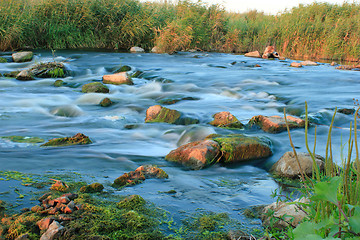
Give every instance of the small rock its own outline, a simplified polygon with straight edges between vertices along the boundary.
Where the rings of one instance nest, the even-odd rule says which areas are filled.
[[[60,87],[64,85],[65,84],[63,80],[57,80],[54,82],[54,86],[56,87]]]
[[[168,176],[165,171],[157,167],[150,165],[144,165],[146,166],[141,166],[134,171],[132,171],[128,173],[126,173],[114,180],[113,187],[121,187],[127,185],[134,185],[140,183],[146,179],[150,178],[154,178],[163,179],[168,178]]]
[[[297,161],[293,152],[286,152],[272,167],[269,171],[274,174],[281,177],[292,178],[298,178],[301,174],[299,166]],[[313,171],[313,161],[309,153],[298,152],[297,154],[300,165],[302,170],[306,175],[311,176]],[[315,160],[318,167],[319,167],[320,171],[324,170],[325,163],[325,159],[319,155],[315,155]]]
[[[329,65],[334,66],[339,65],[335,62],[333,62]]]
[[[279,56],[279,54],[275,51],[275,47],[273,46],[267,46],[264,51],[264,52],[262,56],[262,58],[266,59],[273,58],[278,58]]]
[[[85,93],[109,93],[109,88],[103,84],[99,82],[92,82],[94,83],[89,83],[82,86],[82,92]]]
[[[12,56],[13,61],[18,63],[23,62],[27,62],[32,60],[33,56],[33,52],[29,51],[23,51],[25,52],[21,52],[13,53]]]
[[[56,239],[60,237],[64,229],[65,228],[56,221],[53,221],[50,225],[46,232],[41,236],[40,240],[52,240]]]
[[[101,99],[100,106],[104,107],[108,107],[112,105],[114,103],[108,98],[104,98],[102,101]]]
[[[69,198],[65,196],[61,196],[61,197],[54,199],[55,202],[63,204],[67,204],[71,201],[70,200]]]
[[[39,228],[40,230],[44,230],[48,229],[50,225],[55,219],[54,217],[47,217],[45,218],[44,218],[38,221],[36,224]]]
[[[288,204],[284,202],[278,201],[280,202],[275,202],[267,206],[263,209],[263,213],[261,215],[261,219],[263,223],[264,226],[268,226],[272,228],[284,229],[284,228],[288,227],[290,222],[292,227],[295,227],[308,215],[301,210],[301,209],[296,206],[296,204]],[[302,200],[297,199],[293,202],[305,203],[310,202],[305,198],[300,199]],[[270,216],[267,214],[269,210],[274,211],[274,215]],[[282,218],[286,214],[285,221],[281,220],[278,218]],[[273,221],[274,217],[275,218],[279,219],[278,221]],[[271,222],[273,222],[274,223],[272,225]]]
[[[67,190],[69,187],[68,188],[67,184],[60,180],[52,179],[51,180],[56,182],[49,188],[52,190],[63,192]]]
[[[144,49],[140,47],[135,46],[130,48],[130,52],[135,53],[143,53],[146,51]]]
[[[162,53],[161,49],[159,48],[160,47],[154,46],[151,51],[153,53]]]
[[[102,79],[103,83],[106,84],[122,85],[121,84],[133,85],[133,81],[129,78],[126,72],[120,72],[122,73],[118,73],[109,75],[104,75]]]
[[[122,66],[118,69],[114,72],[116,73],[125,72],[131,71],[132,68],[130,66],[124,65]]]
[[[338,109],[337,112],[340,113],[347,115],[351,115],[355,113],[355,109],[349,109],[343,108],[345,109]]]
[[[89,138],[89,137],[83,134],[79,133],[77,133],[77,134],[71,137],[59,138],[55,138],[50,140],[46,143],[41,145],[42,146],[52,146],[56,147],[61,146],[80,145],[87,144],[91,144],[92,142]]]
[[[26,81],[30,80],[34,80],[34,78],[30,71],[28,70],[22,70],[18,75],[17,73],[16,79],[19,80]]]
[[[290,66],[293,67],[299,68],[302,67],[302,64],[297,62],[292,62]]]
[[[255,64],[254,67],[262,67],[258,64]]]
[[[101,191],[105,188],[104,187],[102,184],[98,183],[92,183],[92,184],[81,187],[80,190],[81,192],[90,193],[94,193],[103,192]]]
[[[199,122],[199,120],[187,117],[184,117],[182,113],[176,110],[169,109],[165,107],[163,107],[159,105],[155,105],[150,107],[149,107],[146,112],[146,117],[145,122],[148,123],[163,122],[173,124],[187,125],[191,124],[195,124]]]
[[[262,58],[261,57],[261,56],[259,52],[260,51],[252,51],[254,52],[249,52],[244,55],[246,57]]]
[[[250,126],[257,125],[264,131],[266,132],[273,133],[278,133],[287,130],[285,120],[283,117],[277,116],[268,116],[258,115],[250,119],[249,124]],[[290,116],[286,116],[289,126],[290,129],[297,128],[304,128],[305,126],[305,121],[299,118]]]
[[[74,212],[75,208],[75,204],[74,201],[70,201],[65,208],[64,207],[63,213],[68,214],[72,214],[70,213]]]
[[[303,61],[299,63],[303,66],[317,66],[319,65],[315,62],[311,61]]]
[[[226,128],[243,128],[243,124],[233,115],[229,112],[220,112],[213,115],[214,120],[209,123],[209,124],[217,127]]]
[[[336,67],[336,69],[343,70],[359,70],[360,68],[360,64],[358,65],[343,65]]]
[[[220,146],[216,141],[210,140],[206,139],[208,140],[204,140],[193,142],[183,145],[176,149],[171,151],[165,158],[168,161],[180,163],[194,170],[198,170],[207,167],[216,163],[219,159],[221,155]]]

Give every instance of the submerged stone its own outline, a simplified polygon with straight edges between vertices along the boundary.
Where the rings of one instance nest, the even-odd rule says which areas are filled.
[[[155,166],[149,165],[144,165],[146,166],[141,166],[134,171],[132,171],[128,173],[126,173],[114,180],[114,182],[112,186],[117,188],[122,187],[128,185],[133,185],[138,184],[145,180],[145,179],[154,178],[163,179],[168,178],[168,176],[165,171]]]
[[[220,136],[214,135],[216,136],[210,137],[220,145],[220,149],[222,156],[219,162],[226,163],[235,163],[265,158],[272,155],[271,144],[269,140],[256,137],[248,136],[240,134],[232,134],[230,135]]]
[[[99,82],[92,82],[94,83],[90,83],[83,85],[82,90],[83,93],[109,93],[109,88],[103,84]]]
[[[290,67],[293,67],[298,68],[302,67],[302,64],[297,62],[292,62],[290,65]]]
[[[183,116],[183,114],[179,111],[166,108],[159,105],[155,105],[150,107],[149,107],[146,112],[146,117],[145,122],[148,123],[152,123],[161,122],[173,124],[186,125],[195,124],[199,122],[199,120],[188,117]]]
[[[243,124],[233,115],[229,112],[220,112],[213,115],[214,120],[209,123],[209,124],[217,127],[226,128],[243,128]]]
[[[9,140],[13,142],[24,143],[40,143],[44,142],[44,139],[42,139],[38,137],[34,137],[18,136],[3,136],[5,137],[1,137],[1,138]]]
[[[76,117],[82,115],[83,112],[82,111],[78,106],[74,105],[65,105],[63,106],[59,106],[52,109],[51,109],[50,113],[56,116],[67,117]]]
[[[320,64],[315,63],[317,62],[309,61],[303,61],[299,63],[303,66],[317,66]]]
[[[102,184],[98,183],[92,183],[92,184],[84,186],[80,188],[80,192],[89,193],[96,193],[101,192],[103,191],[104,187]]]
[[[56,87],[60,87],[64,85],[65,84],[63,80],[57,80],[54,82],[54,86]]]
[[[282,132],[287,130],[286,124],[284,118],[279,116],[268,116],[258,115],[250,119],[249,124],[251,126],[256,125],[266,132],[273,133],[277,133]],[[299,118],[290,116],[286,116],[289,126],[290,129],[297,128],[304,128],[305,126],[305,121]]]
[[[193,142],[183,145],[176,149],[171,151],[165,158],[167,161],[176,162],[181,164],[194,170],[198,170],[209,166],[214,164],[220,159],[221,153],[219,144],[215,141],[207,139],[208,140],[204,140]]]
[[[157,101],[159,103],[165,105],[171,105],[181,101],[188,100],[200,100],[200,98],[193,97],[179,96],[174,96],[172,97],[164,98]]]
[[[350,109],[344,108],[342,109],[338,109],[337,112],[340,113],[347,115],[351,115],[355,113],[355,109]]]
[[[81,133],[77,133],[77,134],[71,137],[57,138],[56,138],[49,140],[47,143],[40,145],[44,147],[50,146],[57,147],[61,146],[80,145],[87,144],[91,144],[92,142],[89,137]]]
[[[104,107],[108,107],[112,105],[114,103],[108,98],[104,98],[100,103],[101,106]]]
[[[33,52],[29,51],[23,51],[25,52],[21,52],[13,53],[12,56],[13,61],[18,63],[23,62],[27,62],[32,60],[33,56]]]
[[[269,171],[277,176],[281,177],[290,178],[298,178],[301,174],[300,170],[299,165],[293,152],[286,152],[272,167]],[[307,176],[311,176],[313,172],[313,161],[309,153],[298,152],[297,155],[301,168],[301,169]],[[321,173],[324,169],[325,163],[325,159],[319,155],[315,155],[315,161]]]

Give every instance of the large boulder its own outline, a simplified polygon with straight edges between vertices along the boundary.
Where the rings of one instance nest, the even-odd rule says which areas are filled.
[[[272,203],[264,208],[260,217],[262,221],[264,226],[270,227],[272,228],[283,229],[287,227],[291,224],[292,227],[295,227],[308,215],[303,211],[294,203],[298,202],[303,204],[304,203],[308,203],[309,199],[303,198],[301,200],[297,199],[291,204],[281,201]],[[269,212],[273,212],[273,214],[269,214]]]
[[[215,141],[209,139],[203,140],[189,143],[185,145],[183,145],[176,149],[171,151],[165,158],[166,160],[183,164],[191,169],[196,170],[204,168],[216,163],[221,155],[220,149],[220,145]]]
[[[121,84],[133,85],[133,82],[126,72],[119,72],[121,73],[117,73],[108,75],[104,75],[102,79],[103,83],[106,84],[122,85]]]
[[[217,127],[226,128],[243,128],[243,124],[233,115],[229,112],[220,112],[213,115],[214,120],[209,123],[209,124]]]
[[[240,134],[232,134],[230,135],[220,136],[214,135],[216,136],[209,136],[220,145],[220,149],[222,156],[219,162],[226,163],[237,163],[252,160],[260,159],[268,157],[272,155],[271,144],[270,140],[257,137],[248,136]]]
[[[18,63],[23,62],[27,62],[32,60],[33,56],[33,52],[29,51],[23,51],[25,52],[21,52],[13,53],[12,56],[13,61]]]
[[[284,118],[279,116],[267,116],[259,115],[251,118],[249,122],[249,126],[257,125],[263,130],[266,132],[273,133],[277,133],[288,130],[287,129],[286,124]],[[291,116],[286,116],[289,126],[290,129],[297,128],[304,128],[305,126],[305,121],[299,118]]]
[[[301,174],[300,170],[299,165],[293,152],[286,152],[272,167],[269,171],[277,176],[289,178],[298,178]],[[311,176],[313,172],[313,161],[309,153],[299,152],[298,151],[297,156],[302,170],[306,175]],[[315,161],[321,172],[324,170],[325,163],[325,159],[319,155],[315,155]]]
[[[103,84],[99,82],[91,82],[93,83],[89,83],[82,86],[82,92],[85,93],[109,93],[109,88]]]
[[[115,179],[113,184],[112,185],[112,186],[117,188],[122,187],[129,185],[133,185],[138,184],[142,182],[146,179],[153,178],[163,179],[168,178],[168,177],[167,173],[163,170],[155,166],[149,165],[144,165],[146,166],[141,166],[136,169],[135,171],[130,171],[132,172],[125,173],[116,179]]]
[[[93,142],[88,138],[90,137],[83,135],[85,134],[78,133],[77,134],[71,137],[57,138],[52,139],[48,141],[48,142],[41,145],[41,146],[45,147],[48,146],[52,146],[56,147],[61,146],[80,145],[86,144],[90,144]]]
[[[49,240],[58,239],[61,235],[62,233],[65,229],[59,222],[55,221],[53,221],[50,225],[46,232],[40,237],[40,240]]]
[[[262,58],[266,59],[273,58],[278,58],[280,57],[278,53],[275,51],[275,47],[273,46],[267,46],[263,53]]]
[[[144,49],[140,47],[135,46],[130,48],[130,52],[135,53],[143,53],[146,51]]]
[[[254,52],[249,52],[244,55],[246,57],[261,58],[261,56],[259,52],[260,51],[252,51]]]
[[[157,105],[156,105],[149,107],[146,112],[146,116],[145,121],[146,123],[163,122],[173,124],[187,125],[191,124],[195,124],[199,122],[197,119],[195,119],[188,117],[183,116],[181,112]]]

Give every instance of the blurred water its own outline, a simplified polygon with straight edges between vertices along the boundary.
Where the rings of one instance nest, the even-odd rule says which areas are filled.
[[[254,115],[281,115],[284,107],[291,113],[299,116],[304,113],[304,102],[308,102],[310,114],[319,122],[317,153],[324,155],[328,127],[335,107],[354,108],[353,98],[357,98],[360,90],[359,73],[354,71],[339,71],[327,64],[313,67],[290,68],[290,60],[283,61],[246,58],[240,55],[213,53],[184,53],[176,55],[158,54],[139,54],[85,51],[58,51],[56,60],[65,60],[67,68],[72,71],[72,76],[62,79],[74,87],[53,87],[54,79],[46,79],[24,82],[0,77],[0,136],[20,135],[41,137],[47,140],[56,137],[72,136],[79,132],[89,136],[94,143],[90,145],[53,148],[41,148],[37,145],[14,143],[0,138],[0,170],[14,170],[29,173],[44,173],[48,171],[73,171],[94,176],[95,180],[109,185],[115,178],[144,164],[157,164],[169,174],[169,180],[147,180],[142,184],[120,190],[119,194],[138,194],[175,214],[200,208],[213,211],[228,212],[234,217],[243,220],[238,209],[275,201],[269,196],[277,186],[267,171],[290,148],[287,133],[268,134],[258,130],[223,130],[207,125],[214,113],[228,110],[245,124]],[[266,136],[272,140],[274,155],[268,159],[228,166],[216,166],[200,171],[191,171],[164,160],[164,156],[179,145],[212,133],[247,133],[251,135]],[[168,107],[200,118],[200,124],[196,126],[179,126],[162,123],[144,124],[146,109],[161,100],[174,96],[194,97],[200,99],[181,101]],[[101,81],[102,75],[110,73],[121,65],[128,65],[144,72],[144,78],[134,78],[134,86],[108,85],[110,94],[82,93],[81,86],[92,81]],[[336,118],[333,141],[335,160],[340,163],[341,143],[346,141],[351,116],[338,114]],[[54,60],[50,51],[37,51],[32,63],[10,63],[0,64],[0,73],[23,69],[35,63]],[[293,141],[299,151],[305,151],[304,129],[292,130]],[[108,108],[99,107],[99,101],[108,96],[115,104]],[[173,189],[178,192],[174,195],[161,193]],[[315,129],[311,127],[309,137],[313,139]],[[137,126],[132,129],[124,128],[129,124]],[[0,192],[5,191],[3,183]],[[254,67],[256,63],[262,67]]]

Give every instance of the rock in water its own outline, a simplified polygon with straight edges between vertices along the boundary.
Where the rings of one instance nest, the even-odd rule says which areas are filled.
[[[159,105],[155,105],[150,107],[149,107],[146,112],[146,117],[145,121],[146,123],[165,122],[163,123],[177,124],[184,125],[195,124],[199,122],[199,120],[188,117],[184,117],[182,113],[176,110],[169,109],[165,107],[163,107]]]
[[[21,72],[17,74],[16,79],[19,80],[25,81],[34,80],[34,78],[30,71],[28,70],[22,70]]]
[[[109,88],[103,84],[99,82],[92,82],[94,83],[89,83],[82,86],[82,92],[85,93],[109,93]]]
[[[249,124],[250,126],[257,125],[263,130],[266,132],[273,133],[278,133],[287,130],[285,120],[283,117],[277,116],[268,116],[258,115],[250,119]],[[290,116],[287,116],[287,119],[289,126],[290,129],[297,128],[304,128],[305,126],[305,121],[299,118]]]
[[[143,53],[146,51],[144,49],[140,47],[135,46],[130,48],[130,52],[135,53]]]
[[[221,155],[220,146],[216,141],[211,140],[207,139],[186,144],[172,151],[164,158],[168,161],[180,163],[185,166],[191,168],[189,169],[198,170],[207,167],[216,163],[219,159]]]
[[[138,184],[145,180],[145,179],[154,178],[163,179],[168,178],[168,177],[167,173],[163,170],[155,166],[149,165],[144,165],[146,166],[141,166],[134,171],[132,171],[128,173],[126,173],[114,180],[114,182],[112,186],[117,188],[122,187],[128,185],[133,185]]]
[[[81,145],[86,144],[90,144],[93,142],[88,138],[90,137],[83,135],[85,134],[78,133],[72,137],[56,138],[49,140],[47,143],[40,145],[44,147],[51,146],[57,147],[60,146]]]
[[[128,76],[126,72],[121,72],[119,73],[107,75],[104,75],[102,79],[103,83],[106,84],[122,85],[121,84],[133,85],[133,81]]]
[[[289,65],[292,67],[294,67],[298,68],[302,67],[302,64],[297,62],[293,62]]]
[[[209,124],[217,127],[226,128],[243,128],[243,124],[233,115],[229,112],[220,112],[213,115],[214,120],[209,123]]]
[[[31,68],[29,70],[31,74],[37,76],[35,77],[44,78],[61,78],[66,77],[66,72],[64,64],[59,62],[49,62],[45,63],[42,63],[38,64]]]
[[[23,62],[27,62],[32,60],[33,56],[33,52],[29,51],[23,51],[25,52],[21,52],[13,53],[12,56],[13,61],[18,63]]]
[[[281,177],[292,178],[298,178],[301,174],[299,166],[295,156],[293,152],[286,152],[272,167],[269,171],[274,174]],[[313,161],[309,153],[298,152],[297,154],[300,165],[302,170],[306,175],[311,176],[313,171]],[[315,155],[315,160],[318,167],[320,171],[324,170],[325,163],[325,159],[319,155]]]
[[[101,192],[103,191],[104,187],[102,184],[98,183],[92,183],[92,184],[84,186],[80,188],[80,192],[89,193],[96,193]]]
[[[101,106],[104,107],[108,107],[112,105],[114,103],[108,98],[104,98],[100,103]]]
[[[254,52],[249,52],[244,55],[246,57],[262,58],[261,57],[261,56],[259,52],[260,51],[252,51]]]
[[[280,57],[278,53],[275,51],[275,47],[273,46],[267,46],[263,53],[262,58],[266,59],[273,58],[278,58]]]
[[[270,140],[264,139],[257,137],[248,136],[240,134],[233,134],[229,135],[221,136],[216,136],[210,137],[220,145],[220,149],[222,156],[219,162],[226,163],[237,163],[252,160],[260,159],[268,157],[272,155],[271,144]]]
[[[319,65],[315,62],[311,61],[303,61],[299,63],[303,66],[317,66]]]

